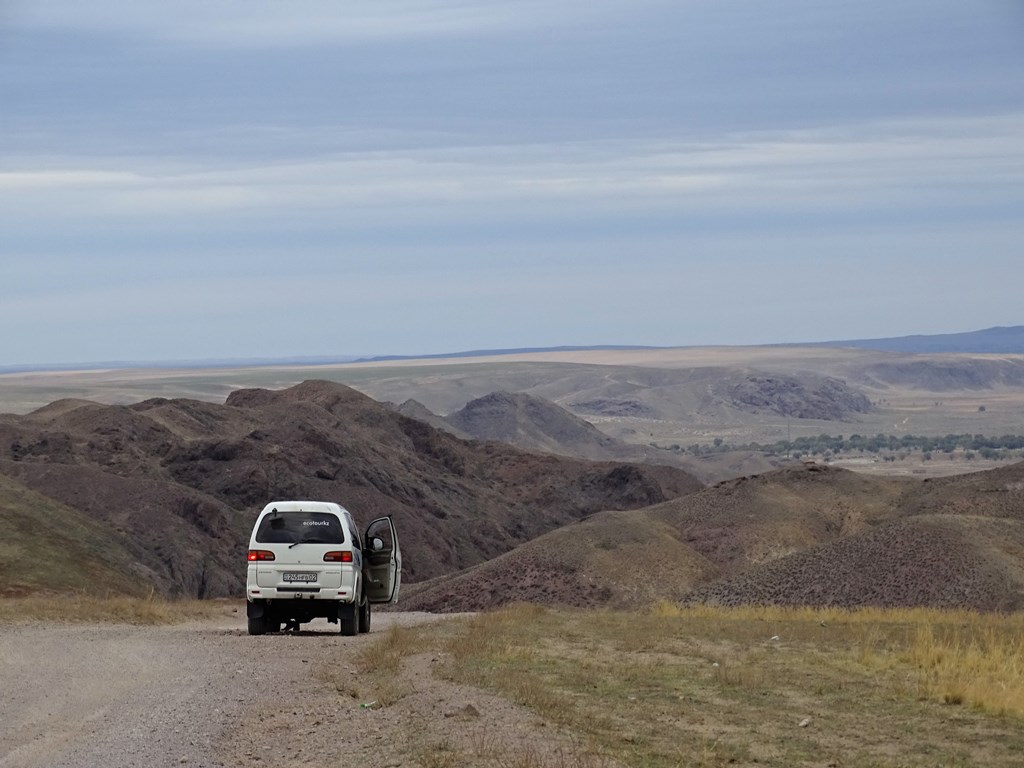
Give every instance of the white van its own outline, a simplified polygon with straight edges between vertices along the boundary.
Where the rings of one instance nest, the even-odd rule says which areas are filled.
[[[299,625],[320,617],[339,624],[341,635],[353,635],[370,630],[371,603],[397,603],[401,579],[401,556],[396,529],[390,516],[372,521],[361,538],[350,512],[336,503],[315,501],[276,501],[266,505],[257,518],[249,541],[246,596],[249,635],[280,631],[282,627],[298,629]]]

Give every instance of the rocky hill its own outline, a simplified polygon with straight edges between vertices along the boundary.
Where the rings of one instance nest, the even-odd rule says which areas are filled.
[[[9,523],[1,574],[9,588],[74,588],[118,592],[127,586],[172,595],[211,596],[241,594],[244,577],[244,555],[252,520],[265,501],[284,498],[331,499],[345,504],[362,524],[380,515],[394,514],[402,536],[406,579],[413,581],[449,573],[485,561],[539,535],[602,510],[642,507],[700,489],[699,482],[679,469],[586,461],[530,454],[499,444],[470,443],[400,414],[343,385],[310,380],[282,391],[251,389],[233,392],[224,404],[156,398],[128,406],[101,405],[83,400],[61,400],[25,416],[0,416],[0,521]],[[35,559],[41,541],[67,547],[60,560],[95,562],[98,576],[71,581],[51,558]]]
[[[438,429],[449,433],[466,440],[474,439],[474,436],[460,429],[440,415],[435,413],[415,399],[409,399],[398,405],[386,404],[402,415],[422,421]]]
[[[641,461],[646,455],[642,447],[624,443],[605,434],[588,422],[545,398],[523,393],[495,392],[473,400],[447,417],[446,421],[462,432],[480,440],[499,441],[530,450],[602,460],[630,458]]]
[[[707,483],[723,475],[730,476],[741,474],[740,468],[753,472],[766,471],[782,461],[746,452],[733,452],[698,458],[635,443],[629,443],[610,436],[576,414],[545,398],[524,393],[495,392],[470,402],[444,419],[457,434],[469,436],[479,440],[500,441],[526,450],[600,461],[622,461],[679,467]],[[406,413],[416,418],[429,419],[420,409],[408,409]]]
[[[786,460],[748,451],[735,451],[701,457],[695,457],[613,438],[576,414],[545,398],[525,393],[512,393],[500,391],[476,398],[447,417],[437,415],[413,399],[393,408],[399,412],[466,439],[503,442],[525,450],[599,461],[624,461],[679,467],[706,483],[727,477],[764,472],[782,464]]]
[[[1024,608],[1024,528],[1019,520],[938,515],[924,515],[894,521],[882,527],[760,565],[698,589],[685,597],[683,601],[731,605],[755,604],[906,607],[915,606],[986,611],[1012,611]]]
[[[424,583],[405,600],[408,607],[452,611],[480,609],[515,600],[579,606],[604,605],[626,608],[662,600],[730,604],[934,606],[994,610],[1024,609],[1024,463],[998,470],[931,481],[884,479],[814,464],[785,468],[754,477],[741,478],[642,510],[602,513],[545,535],[495,559],[457,575]]]
[[[855,415],[870,412],[872,405],[867,396],[851,388],[845,381],[828,377],[797,377],[777,375],[757,375],[751,374],[727,383],[727,398],[733,405],[756,412],[762,411],[799,419],[813,419],[829,421],[844,421]]]
[[[319,498],[341,500],[363,524],[382,514],[394,514],[402,535],[407,584],[402,601],[405,608],[446,611],[473,610],[520,600],[562,605],[632,608],[665,599],[680,602],[964,607],[980,610],[1024,609],[1024,463],[989,471],[931,480],[881,478],[815,464],[800,464],[703,487],[690,475],[672,467],[582,460],[525,452],[499,442],[465,441],[335,383],[310,381],[284,390],[238,389],[223,404],[156,398],[124,407],[63,399],[25,416],[0,415],[0,526],[5,530],[0,568],[4,594],[43,590],[207,596],[240,595],[249,528],[259,507],[273,498]],[[555,436],[579,435],[571,423]]]
[[[1018,388],[1024,386],[1024,358],[966,358],[962,356],[941,356],[937,355],[915,359],[896,359],[875,363],[864,368],[859,374],[866,383],[884,387],[902,387],[936,393],[969,391],[974,392],[1004,387]]]

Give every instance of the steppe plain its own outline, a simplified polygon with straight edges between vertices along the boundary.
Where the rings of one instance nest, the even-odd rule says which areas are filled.
[[[628,385],[630,372],[645,378],[643,371],[675,371],[675,385],[683,392],[693,379],[679,372],[706,372],[705,378],[730,371],[820,375],[846,379],[868,392],[884,406],[876,416],[860,417],[861,432],[916,429],[922,434],[969,431],[987,432],[1024,428],[1024,416],[1017,407],[1024,402],[1022,386],[1006,387],[998,379],[971,381],[941,376],[980,364],[1020,363],[1024,356],[956,353],[913,355],[840,348],[761,346],[543,352],[466,357],[391,360],[317,365],[284,365],[175,368],[151,367],[17,372],[0,374],[0,412],[23,413],[68,396],[108,403],[129,403],[152,397],[184,397],[221,401],[233,390],[245,387],[283,388],[311,378],[337,381],[362,390],[376,399],[398,402],[413,396],[438,413],[451,412],[470,399],[498,390],[537,392],[558,401],[618,380]],[[877,365],[917,368],[919,375],[900,384],[873,379],[870,370]],[[764,425],[734,426],[745,437],[764,440],[785,435],[786,423],[777,421]],[[672,435],[707,436],[702,428],[682,424]],[[793,435],[812,434],[817,425],[792,422]],[[1007,408],[978,413],[978,405],[1003,403]],[[651,387],[650,381],[632,381],[633,386]],[[940,406],[928,394],[939,394]],[[659,384],[667,377],[653,378]]]
[[[950,353],[913,355],[849,348],[762,346],[546,352],[338,364],[191,368],[116,368],[95,370],[0,373],[0,413],[26,413],[61,398],[80,398],[108,404],[130,404],[154,397],[189,398],[220,403],[235,389],[250,387],[281,389],[311,378],[345,383],[377,400],[399,404],[412,398],[439,415],[451,414],[471,400],[496,391],[522,392],[543,397],[586,419],[608,435],[629,443],[666,448],[723,441],[726,445],[762,444],[817,435],[915,435],[980,434],[991,436],[1024,434],[1024,355]],[[869,411],[846,413],[842,419],[787,416],[770,408],[738,407],[729,396],[730,388],[749,377],[784,377],[797,385],[829,379],[841,381],[872,402]],[[926,476],[939,476],[995,466],[976,457],[972,463],[963,463],[961,454],[925,464],[919,455],[902,456],[897,464],[854,455],[835,457],[837,464],[861,471]],[[727,462],[705,474],[713,480],[743,473],[747,467]]]

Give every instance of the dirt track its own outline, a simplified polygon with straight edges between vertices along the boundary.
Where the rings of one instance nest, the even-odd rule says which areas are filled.
[[[408,762],[390,735],[396,718],[404,718],[403,728],[415,721],[417,707],[443,727],[459,719],[444,718],[445,711],[457,712],[469,702],[484,712],[479,727],[495,719],[513,725],[524,716],[499,700],[449,684],[438,686],[426,667],[406,670],[410,692],[405,709],[368,710],[318,680],[313,672],[321,663],[344,663],[345,655],[371,641],[391,625],[420,623],[442,618],[416,613],[375,614],[372,634],[353,638],[338,636],[334,625],[315,621],[301,634],[248,637],[241,611],[236,617],[173,627],[32,624],[0,626],[0,768],[108,768],[112,766],[242,766],[259,761],[286,766],[321,760],[341,763],[358,756],[362,765],[399,766]],[[430,690],[418,704],[416,692]]]

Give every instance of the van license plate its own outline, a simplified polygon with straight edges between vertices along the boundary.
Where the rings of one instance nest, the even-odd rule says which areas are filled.
[[[285,572],[283,575],[284,582],[293,582],[308,583],[317,581],[317,574],[312,572]]]

